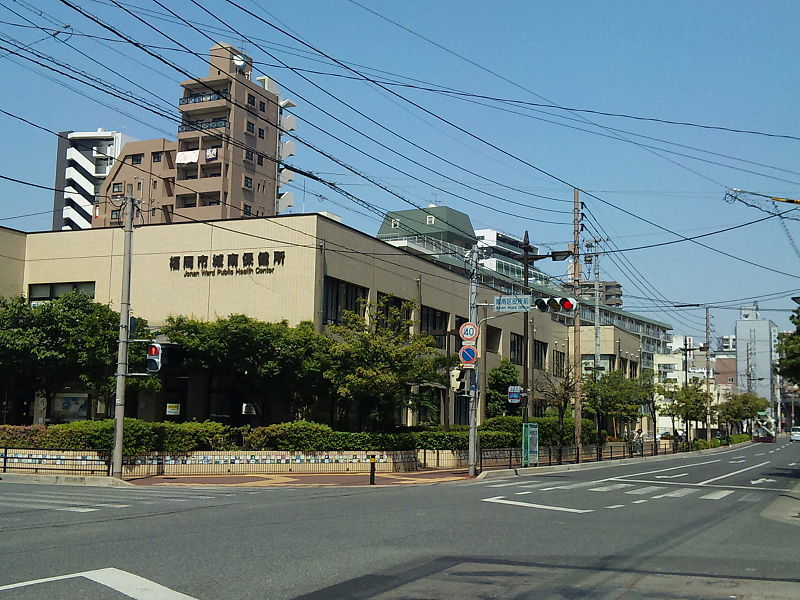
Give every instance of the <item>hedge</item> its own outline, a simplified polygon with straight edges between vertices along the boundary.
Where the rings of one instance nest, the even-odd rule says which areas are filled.
[[[518,441],[512,446],[519,446],[522,428],[522,417],[510,416],[500,416],[488,419],[481,425],[480,430],[485,431],[503,431],[516,435]],[[536,417],[528,420],[539,425],[539,442],[541,446],[558,446],[558,417]],[[591,420],[582,419],[582,444],[589,444],[596,443],[597,433]],[[569,447],[574,444],[574,418],[564,418],[565,437],[564,444]]]
[[[744,442],[751,440],[751,436],[748,434],[734,434],[730,436],[730,443],[733,444]]]

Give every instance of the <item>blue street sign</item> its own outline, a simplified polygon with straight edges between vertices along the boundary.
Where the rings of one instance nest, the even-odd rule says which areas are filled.
[[[522,390],[522,386],[509,386],[507,394],[509,403],[519,403],[521,399]]]
[[[459,358],[462,363],[469,364],[475,363],[477,359],[477,349],[473,346],[463,346],[459,351]]]

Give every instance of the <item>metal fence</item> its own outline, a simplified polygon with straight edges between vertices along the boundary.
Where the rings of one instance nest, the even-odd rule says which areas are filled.
[[[110,475],[111,467],[111,451],[106,449],[90,450],[51,449],[25,449],[4,447],[0,456],[0,461],[3,473],[12,472],[40,474],[100,475]]]

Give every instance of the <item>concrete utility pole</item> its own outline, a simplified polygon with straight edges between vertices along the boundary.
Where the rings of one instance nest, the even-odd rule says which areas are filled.
[[[524,318],[523,327],[523,344],[524,348],[523,353],[523,389],[527,395],[527,400],[522,411],[522,421],[527,423],[532,404],[534,392],[530,383],[531,378],[529,370],[532,364],[532,356],[530,348],[531,344],[530,342],[531,334],[529,326],[529,317],[530,313],[527,309],[523,314]],[[533,303],[532,292],[529,286],[529,255],[530,247],[528,230],[524,232],[522,248],[523,252],[524,285]]]
[[[598,245],[600,241],[597,237],[592,240],[592,246],[594,250],[592,257],[594,277],[594,374],[594,378],[596,378],[600,363],[600,335],[601,331],[600,326],[600,270]]]
[[[581,273],[580,250],[581,216],[581,207],[579,191],[576,187],[573,196],[573,278],[576,300],[576,305],[574,311],[573,334],[573,374],[575,385],[574,418],[575,423],[574,430],[576,453],[576,463],[581,462],[581,430],[582,408],[581,390],[582,360],[580,334],[580,310],[581,306],[580,291]]]
[[[130,300],[133,224],[136,199],[131,196],[126,196],[124,209],[125,213],[124,230],[122,286],[121,294],[117,367],[116,378],[115,407],[114,415],[115,423],[114,445],[112,456],[112,475],[117,478],[122,478],[123,439],[126,380],[128,373],[128,353],[130,318]]]
[[[477,426],[478,392],[479,380],[477,366],[471,370],[469,405],[469,430],[468,447],[469,477],[477,476],[477,459],[478,447]],[[476,243],[472,248],[470,257],[471,269],[469,300],[469,317],[471,322],[478,324],[477,305],[478,273],[478,246]]]
[[[705,381],[705,389],[707,400],[706,423],[706,441],[711,442],[711,417],[710,413],[711,409],[710,382],[710,369],[711,335],[711,326],[710,309],[707,305],[705,308],[705,315],[706,337],[705,341],[706,349],[706,355],[705,368],[706,372]]]

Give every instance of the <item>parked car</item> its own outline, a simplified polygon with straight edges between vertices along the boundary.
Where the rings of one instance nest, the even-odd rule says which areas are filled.
[[[794,426],[796,427],[792,427],[790,434],[790,441],[793,442],[800,442],[800,427]]]

